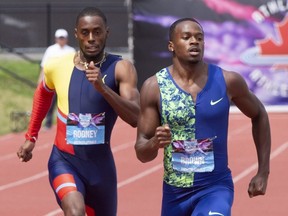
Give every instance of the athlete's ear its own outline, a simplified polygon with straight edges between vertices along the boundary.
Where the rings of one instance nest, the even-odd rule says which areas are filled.
[[[168,49],[170,52],[174,52],[174,47],[172,41],[169,41],[168,44]]]
[[[107,36],[106,36],[107,38],[110,34],[110,28],[108,26],[106,29]]]

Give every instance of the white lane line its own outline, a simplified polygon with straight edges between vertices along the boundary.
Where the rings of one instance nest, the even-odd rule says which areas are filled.
[[[7,140],[10,139],[14,138],[16,136],[13,134],[6,134],[8,135],[4,135],[0,136],[0,140],[1,144],[2,142]]]
[[[133,145],[133,142],[128,142],[114,147],[112,148],[112,152],[115,153],[128,148]],[[46,149],[51,147],[52,149],[53,144],[49,143],[45,143],[43,144],[37,145],[33,151],[34,152],[43,151],[41,150],[46,150]],[[17,155],[16,153],[17,149],[15,147],[15,153],[5,154],[7,155],[0,156],[0,162],[6,160],[13,159],[13,158],[17,159]]]
[[[30,177],[26,178],[23,179],[18,181],[12,182],[8,184],[4,185],[0,185],[0,191],[8,189],[12,187],[18,186],[36,180],[47,175],[48,175],[48,171],[44,171],[44,172],[39,173]],[[128,142],[126,143],[112,148],[112,152],[115,153],[128,148],[134,143],[132,142]],[[9,159],[13,157],[15,157],[15,161],[17,158],[16,153],[14,154],[10,154],[3,157],[0,157],[0,161],[2,160]],[[52,145],[46,144],[38,147],[37,150],[41,151],[40,150],[48,148],[48,147]],[[45,174],[46,172],[46,175]]]
[[[37,174],[24,179],[19,180],[14,182],[8,183],[10,184],[2,185],[0,187],[0,191],[6,190],[17,186],[32,182],[33,181],[37,180],[43,177],[48,175],[48,171],[44,171],[42,172],[41,172]]]
[[[61,213],[62,213],[61,215],[63,215],[63,213],[62,208],[61,210],[60,208],[55,210],[54,210],[44,215],[45,216],[56,216]]]
[[[230,138],[232,137],[243,132],[248,129],[252,127],[250,125],[252,124],[245,124],[243,125],[240,127],[239,127],[236,129],[229,131],[228,129],[228,140],[232,139]],[[252,130],[251,133],[252,135]]]
[[[250,174],[250,173],[258,168],[258,163],[255,163],[253,164],[249,167],[233,178],[233,182],[235,183],[239,181]],[[288,147],[288,142],[287,142],[283,144],[273,151],[270,155],[270,160],[271,160],[275,158],[280,154],[285,151]]]
[[[163,167],[161,162],[161,164],[159,164],[151,168],[140,173],[125,180],[121,182],[120,181],[117,185],[117,188],[120,188],[126,185],[136,181],[140,179],[157,171]]]
[[[15,153],[5,154],[7,155],[1,156],[0,157],[0,162],[5,160],[9,160],[10,159],[15,158],[16,161],[18,159],[17,154],[18,153],[16,153],[18,149],[15,148]],[[34,148],[33,153],[36,152],[38,152],[42,150],[46,150],[47,148],[51,147],[51,144],[45,143],[46,144],[42,144]]]
[[[112,147],[112,151],[114,154],[122,150],[124,150],[130,147],[134,147],[134,142],[128,142],[120,145],[118,145],[114,147]]]

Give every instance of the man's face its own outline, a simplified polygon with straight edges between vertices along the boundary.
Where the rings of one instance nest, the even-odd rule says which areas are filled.
[[[92,58],[96,56],[104,50],[109,31],[108,27],[105,24],[102,18],[98,16],[85,16],[81,18],[80,17],[78,24],[75,29],[75,36],[78,40],[80,49],[81,49],[85,56],[89,57],[87,58]]]
[[[174,51],[174,55],[176,55],[179,59],[188,60],[188,61],[196,63],[202,60],[204,52],[204,34],[202,29],[198,23],[191,21],[183,21],[177,25],[174,31],[173,37],[171,41],[169,43],[169,47]]]
[[[56,43],[58,43],[61,47],[65,46],[68,42],[68,38],[64,37],[59,37],[57,38],[56,39]]]

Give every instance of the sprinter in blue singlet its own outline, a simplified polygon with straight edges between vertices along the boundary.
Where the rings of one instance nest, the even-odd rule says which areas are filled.
[[[258,154],[258,172],[251,180],[248,190],[250,197],[265,194],[269,172],[269,159],[271,143],[269,122],[267,112],[262,104],[248,88],[243,78],[237,73],[227,71],[213,64],[203,62],[204,48],[204,32],[199,22],[192,18],[183,18],[173,23],[170,28],[168,48],[172,55],[173,65],[164,68],[145,81],[142,87],[140,97],[140,114],[138,122],[137,137],[135,148],[138,159],[143,162],[147,162],[156,158],[159,149],[164,148],[164,168],[163,185],[162,216],[208,216],[212,215],[225,216],[230,216],[234,193],[234,187],[231,172],[228,166],[227,141],[229,110],[232,101],[246,116],[252,119],[253,135]]]

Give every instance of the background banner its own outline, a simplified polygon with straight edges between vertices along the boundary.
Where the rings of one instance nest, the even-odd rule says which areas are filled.
[[[205,34],[205,46],[204,59],[209,63],[215,63],[224,69],[234,71],[240,73],[245,79],[249,87],[259,98],[266,105],[288,105],[288,5],[287,0],[216,0],[134,0],[132,7],[133,20],[134,54],[135,65],[138,72],[139,82],[139,89],[145,79],[154,74],[159,70],[171,64],[171,53],[167,50],[168,40],[168,34],[169,26],[177,19],[185,17],[193,17],[197,19],[203,27]]]

